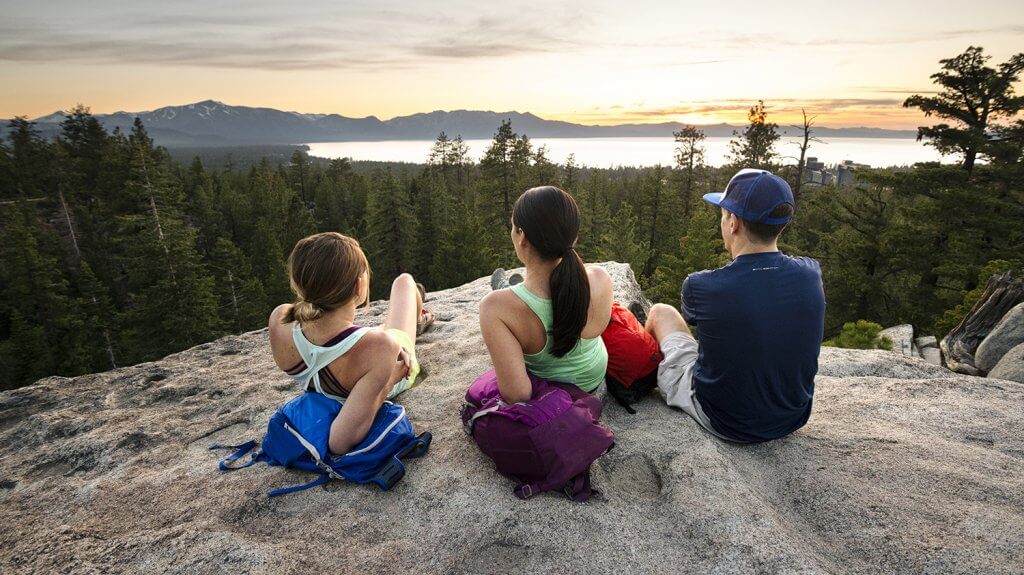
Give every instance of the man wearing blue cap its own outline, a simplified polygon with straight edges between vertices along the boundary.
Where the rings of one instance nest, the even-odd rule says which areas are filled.
[[[650,309],[646,327],[660,344],[664,357],[658,372],[658,385],[667,403],[683,410],[711,434],[730,441],[746,443],[766,441],[782,437],[802,427],[810,416],[818,356],[823,335],[825,302],[819,263],[812,258],[787,256],[778,250],[777,239],[796,210],[791,188],[783,179],[765,170],[742,169],[730,181],[724,193],[705,194],[704,200],[722,209],[721,232],[725,247],[734,260],[722,268],[691,273],[682,285],[682,315],[669,305],[657,304]],[[700,343],[692,336],[687,325],[696,325]]]

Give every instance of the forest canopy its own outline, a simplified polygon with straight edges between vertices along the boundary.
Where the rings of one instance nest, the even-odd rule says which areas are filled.
[[[24,117],[11,120],[8,140],[0,143],[0,389],[16,387],[53,374],[69,376],[152,360],[223,335],[261,328],[273,306],[292,299],[284,266],[295,241],[317,231],[335,230],[359,239],[372,265],[371,297],[381,298],[393,278],[408,270],[433,291],[454,286],[517,264],[508,236],[511,205],[522,191],[537,185],[558,184],[576,198],[583,218],[577,247],[586,262],[613,260],[629,263],[651,299],[678,306],[680,287],[686,274],[728,263],[719,234],[719,212],[700,200],[702,193],[721,190],[737,168],[755,164],[785,176],[799,191],[796,218],[782,235],[780,246],[785,253],[814,257],[821,262],[827,301],[826,338],[840,336],[845,324],[862,320],[882,325],[910,323],[941,338],[964,313],[964,299],[993,273],[1021,269],[1024,236],[1024,121],[1014,119],[1022,104],[1005,76],[1020,71],[1020,56],[986,76],[975,73],[986,61],[973,52],[959,60],[944,61],[938,84],[963,88],[963,80],[949,75],[973,73],[1003,92],[988,93],[1005,113],[1000,125],[946,124],[939,132],[922,131],[922,138],[963,154],[962,165],[921,164],[905,169],[861,170],[855,187],[814,186],[803,183],[803,149],[799,165],[782,165],[775,149],[779,134],[763,101],[751,106],[749,128],[735,135],[732,164],[715,168],[703,164],[703,135],[696,126],[676,133],[677,152],[674,165],[637,168],[594,169],[569,160],[558,165],[507,121],[500,124],[481,161],[473,162],[462,139],[441,133],[421,166],[358,166],[345,159],[324,161],[295,148],[287,161],[263,159],[247,167],[176,161],[152,140],[139,120],[129,133],[109,133],[81,105],[68,113],[58,137],[46,141]],[[912,97],[906,103],[946,118],[958,118],[952,96],[944,92],[932,99]]]

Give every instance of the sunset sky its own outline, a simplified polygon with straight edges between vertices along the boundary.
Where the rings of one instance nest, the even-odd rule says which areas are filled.
[[[894,0],[850,2],[657,1],[519,2],[277,1],[48,1],[0,0],[0,117],[41,116],[82,102],[97,113],[146,110],[214,98],[229,104],[384,118],[439,109],[518,110],[549,118],[592,124],[673,121],[697,123],[743,122],[746,108],[759,97],[765,99],[776,122],[789,123],[803,106],[825,126],[915,127],[922,123],[921,114],[900,107],[907,94],[928,92],[939,59],[956,55],[970,45],[982,45],[997,64],[1024,48],[1024,4],[1019,0],[931,1],[925,13],[920,2]]]

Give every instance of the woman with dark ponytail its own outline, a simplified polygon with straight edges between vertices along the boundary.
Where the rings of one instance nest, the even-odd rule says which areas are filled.
[[[502,397],[509,403],[528,401],[531,397],[532,387],[527,372],[552,381],[571,383],[588,392],[598,387],[605,375],[608,357],[601,335],[609,321],[613,297],[611,279],[601,267],[586,267],[574,248],[579,228],[579,211],[573,198],[558,187],[545,186],[529,189],[519,197],[513,209],[511,237],[518,258],[526,267],[525,281],[509,288],[492,292],[481,302],[480,313],[481,330],[495,368]]]

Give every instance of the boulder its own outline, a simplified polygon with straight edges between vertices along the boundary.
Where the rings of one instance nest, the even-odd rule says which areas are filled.
[[[269,489],[306,482],[310,474],[261,464],[231,473],[219,472],[211,442],[235,443],[262,437],[270,414],[297,393],[291,381],[272,363],[265,330],[227,337],[152,362],[74,378],[50,377],[24,388],[0,394],[0,573],[477,573],[1021,573],[1024,551],[1024,384],[959,375],[919,360],[879,350],[822,349],[812,417],[804,428],[785,438],[756,446],[718,441],[654,395],[637,404],[634,416],[607,398],[602,422],[616,434],[617,446],[594,464],[591,477],[600,495],[581,505],[551,493],[520,501],[462,429],[458,411],[469,383],[491,366],[478,329],[478,302],[489,290],[487,277],[463,286],[427,295],[438,321],[416,344],[426,377],[399,398],[418,428],[435,434],[429,455],[409,463],[406,477],[389,492],[336,480],[316,489],[268,499]],[[639,292],[626,265],[606,264],[622,303]],[[358,316],[360,325],[378,325],[385,309],[379,301]]]
[[[893,346],[891,350],[895,353],[910,357],[917,357],[917,351],[914,342],[914,329],[912,325],[908,324],[903,324],[884,329],[879,332],[879,337],[889,337],[892,341]]]
[[[942,365],[942,359],[940,350],[936,347],[925,347],[920,349],[921,356],[924,360],[933,365],[940,366]]]
[[[978,347],[975,353],[975,367],[986,372],[992,370],[1001,359],[1011,348],[1024,342],[1024,302],[1009,310]]]
[[[938,343],[935,336],[923,336],[915,339],[915,343],[918,349],[922,350],[929,347],[938,347]]]
[[[1024,383],[1024,342],[1017,345],[1008,351],[993,368],[988,374],[988,378],[1003,379]]]

